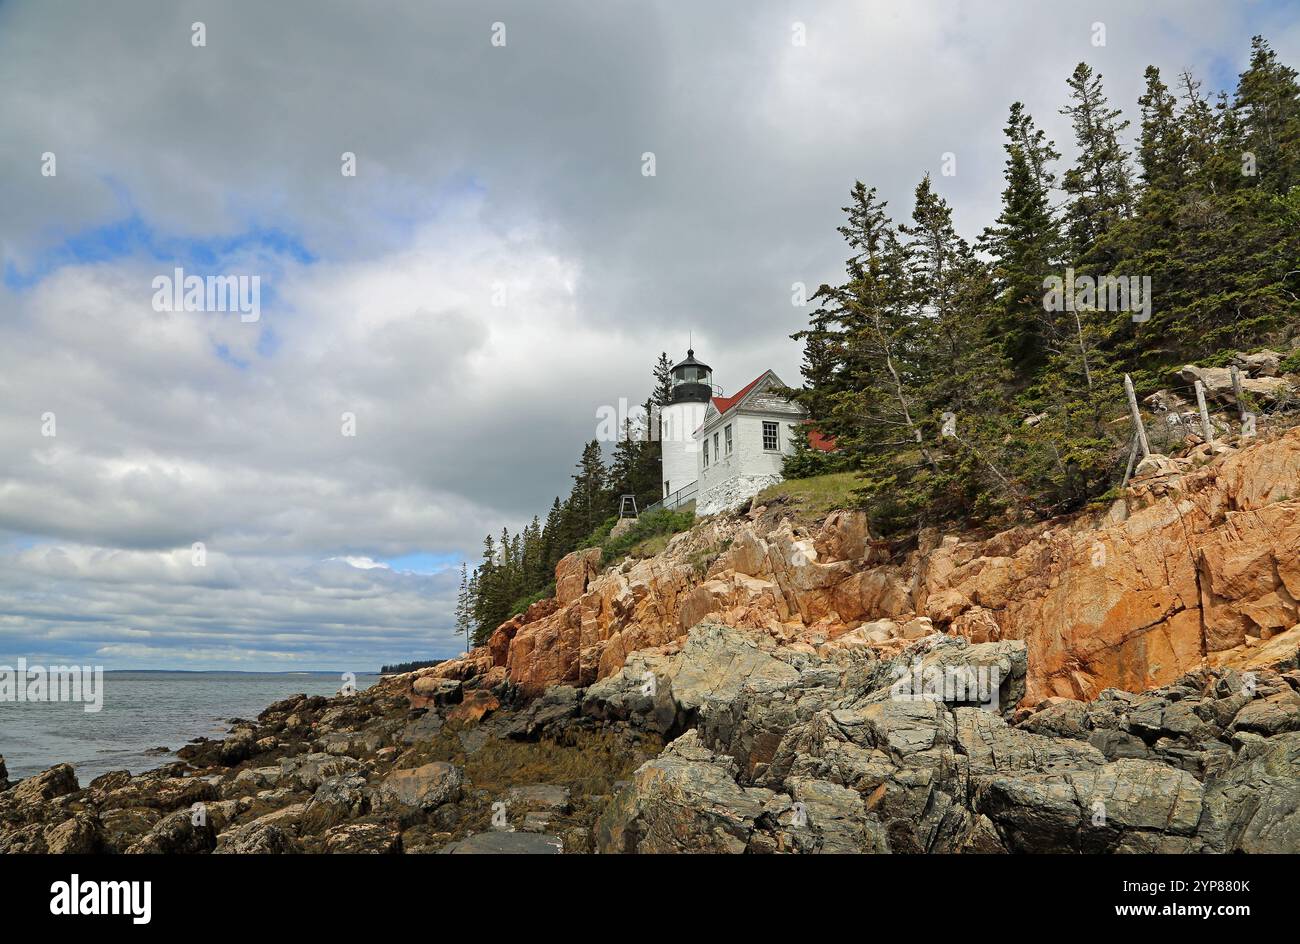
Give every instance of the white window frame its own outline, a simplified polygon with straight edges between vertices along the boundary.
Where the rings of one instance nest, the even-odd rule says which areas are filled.
[[[762,441],[764,452],[780,452],[780,442],[779,423],[772,421],[762,421]],[[775,444],[769,448],[768,443],[768,428],[772,427],[772,438]]]
[[[726,450],[726,454],[729,458],[733,451],[733,442],[732,425],[728,423],[724,428],[724,437]]]
[[[722,457],[721,450],[719,444],[719,434],[716,430],[713,434],[713,442],[715,461],[721,461]]]
[[[709,469],[709,444],[707,438],[703,441],[703,450],[702,454],[703,458],[703,469]]]

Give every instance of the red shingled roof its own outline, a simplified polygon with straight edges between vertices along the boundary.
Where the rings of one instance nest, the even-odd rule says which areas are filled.
[[[734,395],[727,397],[722,397],[716,396],[712,398],[712,403],[720,415],[724,414],[749,393],[767,373],[767,370],[763,374],[753,380]]]
[[[739,403],[769,372],[765,371],[731,397],[716,396],[712,398],[712,403],[720,417]],[[808,441],[810,448],[824,452],[834,452],[838,448],[834,437],[827,435],[812,427],[808,433]]]

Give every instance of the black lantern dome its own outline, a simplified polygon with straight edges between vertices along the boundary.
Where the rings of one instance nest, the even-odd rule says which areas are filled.
[[[712,377],[711,368],[695,358],[693,350],[688,350],[687,357],[671,369],[672,385],[672,402],[700,402],[707,403],[713,395]]]

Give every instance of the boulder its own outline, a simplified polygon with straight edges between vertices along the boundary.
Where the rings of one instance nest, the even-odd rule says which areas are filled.
[[[302,833],[315,833],[324,831],[344,821],[364,815],[370,809],[365,778],[356,773],[327,779],[321,783],[303,810],[301,818]]]
[[[127,848],[147,834],[163,816],[155,809],[143,807],[107,810],[101,813],[100,818],[105,845],[109,851],[117,853],[125,852]]]
[[[362,823],[350,823],[334,826],[325,833],[322,841],[325,852],[333,854],[399,854],[402,850],[401,834],[394,827],[381,823],[366,822]]]
[[[296,789],[313,792],[327,779],[348,774],[356,771],[360,765],[356,759],[345,755],[333,755],[321,752],[316,752],[283,759],[280,764],[281,776],[284,782]]]
[[[567,787],[549,784],[533,784],[531,785],[511,787],[507,794],[507,807],[562,813],[568,812],[570,808],[570,791]]]
[[[75,792],[80,788],[72,766],[67,764],[60,764],[41,773],[21,780],[7,792],[6,799],[15,804],[39,803]]]
[[[673,741],[660,757],[643,765],[636,772],[632,785],[614,800],[598,822],[598,847],[601,852],[637,852],[641,853],[696,852],[745,853],[756,823],[773,793],[762,788],[744,788],[736,783],[734,764],[704,748],[694,730]]]
[[[161,819],[142,837],[126,849],[127,854],[190,854],[211,852],[216,844],[217,839],[212,823],[204,816],[196,815],[195,811],[184,809],[169,814]]]
[[[92,854],[100,851],[103,841],[103,831],[98,817],[92,813],[79,813],[59,824],[45,829],[43,837],[48,854]]]
[[[560,560],[556,569],[556,587],[555,598],[558,605],[562,607],[576,601],[587,591],[589,583],[597,574],[602,552],[599,548],[590,548],[569,553]]]
[[[273,823],[256,821],[227,830],[218,836],[214,854],[286,854],[298,852],[299,848],[292,836],[283,828]]]
[[[463,782],[462,770],[451,763],[433,762],[413,769],[392,771],[382,782],[378,791],[379,799],[388,803],[417,810],[431,810],[442,804],[459,798]]]
[[[1276,377],[1279,373],[1280,364],[1285,356],[1277,352],[1265,349],[1258,352],[1246,354],[1236,354],[1233,358],[1233,363],[1242,370],[1256,377]]]

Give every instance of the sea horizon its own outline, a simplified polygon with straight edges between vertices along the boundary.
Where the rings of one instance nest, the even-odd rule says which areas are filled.
[[[338,694],[346,673],[321,670],[256,671],[236,670],[104,669],[103,710],[87,713],[82,702],[36,701],[0,703],[0,749],[11,780],[27,777],[62,763],[71,763],[82,786],[108,771],[126,769],[135,775],[176,760],[176,750],[199,737],[223,738],[234,718],[254,718],[272,703],[298,693],[328,696]],[[382,676],[377,672],[349,673],[358,691],[366,689]]]

